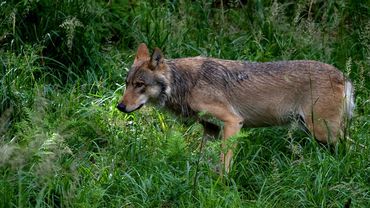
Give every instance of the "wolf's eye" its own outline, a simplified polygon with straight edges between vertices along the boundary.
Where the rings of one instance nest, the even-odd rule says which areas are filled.
[[[140,88],[144,86],[144,83],[142,82],[136,82],[134,85],[135,88]]]

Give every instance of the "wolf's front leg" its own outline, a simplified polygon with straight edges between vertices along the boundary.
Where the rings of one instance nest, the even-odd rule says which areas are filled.
[[[202,124],[204,132],[203,133],[203,138],[204,136],[207,140],[211,140],[218,139],[220,135],[220,127],[217,125],[212,123],[205,120],[200,120],[201,125]]]
[[[229,173],[231,160],[233,155],[232,149],[227,147],[227,139],[232,136],[239,132],[243,124],[244,118],[237,114],[235,110],[230,106],[226,100],[219,100],[218,101],[219,97],[216,98],[214,102],[210,102],[210,97],[205,103],[203,99],[194,100],[193,104],[191,102],[191,107],[194,111],[199,112],[204,112],[208,113],[224,123],[223,134],[222,149],[228,149],[226,156],[222,151],[221,156],[221,164],[223,167],[226,173]],[[200,97],[204,96],[205,91],[201,91],[193,93],[192,97]],[[220,171],[220,175],[222,176],[222,171]]]
[[[231,121],[225,121],[224,124],[223,140],[222,145],[221,159],[221,163],[224,165],[224,169],[226,173],[229,173],[231,165],[233,154],[233,149],[235,149],[236,145],[237,144],[234,144],[230,147],[227,143],[227,139],[236,134],[239,132],[242,126],[242,122],[238,120],[235,120]],[[226,149],[227,149],[226,156],[223,151]],[[222,171],[221,174],[222,176]]]

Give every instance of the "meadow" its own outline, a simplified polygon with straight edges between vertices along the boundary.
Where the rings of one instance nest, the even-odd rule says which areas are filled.
[[[370,1],[366,0],[198,0],[175,0],[155,1],[133,0],[9,0],[0,3],[0,207],[238,207],[370,207]],[[315,139],[299,130],[295,124],[285,127],[246,129],[232,139],[238,143],[233,167],[229,175],[222,178],[216,173],[221,141],[202,141],[202,125],[192,122],[185,122],[156,106],[146,106],[139,111],[129,114],[120,113],[116,108],[125,88],[124,79],[133,61],[138,44],[144,42],[151,48],[160,47],[167,58],[174,58],[203,55],[218,58],[261,62],[283,60],[317,60],[334,65],[351,79],[356,89],[355,116],[346,131],[350,134],[334,146],[319,145]]]

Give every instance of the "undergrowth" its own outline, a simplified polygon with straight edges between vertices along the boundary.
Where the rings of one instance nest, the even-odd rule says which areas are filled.
[[[22,1],[0,1],[0,207],[287,207],[342,207],[350,204],[354,207],[368,207],[370,200],[370,152],[369,148],[370,130],[370,4],[365,1],[304,1],[278,0],[225,1],[213,0],[191,1],[186,0],[174,1],[80,1],[20,0]],[[294,127],[245,129],[234,138],[238,143],[232,171],[226,178],[220,178],[217,173],[220,141],[202,141],[202,128],[198,123],[184,122],[154,106],[147,106],[133,114],[122,114],[115,108],[122,94],[126,74],[134,58],[136,48],[143,41],[151,48],[160,46],[167,58],[173,58],[202,55],[226,59],[262,61],[305,59],[317,60],[331,64],[343,71],[353,81],[356,91],[356,103],[355,116],[349,128],[350,138],[332,147],[322,146]]]

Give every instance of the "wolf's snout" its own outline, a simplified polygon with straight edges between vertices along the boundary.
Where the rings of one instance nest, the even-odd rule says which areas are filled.
[[[122,104],[124,103],[120,103],[117,105],[117,109],[121,111],[122,112],[128,113],[127,108],[126,110],[126,105]]]

